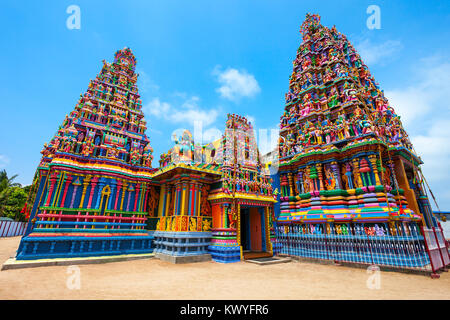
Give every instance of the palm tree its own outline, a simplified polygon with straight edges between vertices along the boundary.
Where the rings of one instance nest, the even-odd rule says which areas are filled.
[[[0,173],[0,216],[4,216],[4,209],[9,197],[10,191],[12,187],[21,187],[21,185],[22,184],[13,182],[13,180],[19,175],[15,175],[9,178],[5,169],[3,169]]]

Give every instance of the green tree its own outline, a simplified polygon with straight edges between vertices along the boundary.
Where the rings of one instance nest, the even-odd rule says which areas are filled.
[[[2,170],[0,173],[0,216],[7,216],[6,214],[7,206],[11,206],[10,199],[11,192],[14,191],[13,188],[17,188],[21,189],[21,185],[12,181],[17,177],[17,175],[11,176],[13,177],[8,177],[6,170]],[[20,197],[20,192],[15,189],[14,197]],[[17,199],[13,198],[11,200],[13,204]],[[26,200],[26,195],[25,197],[25,201],[23,201],[22,206]],[[20,209],[19,212],[20,215]]]
[[[4,214],[8,217],[13,219],[16,221],[26,221],[24,213],[20,213],[27,199],[27,193],[24,188],[18,187],[11,187],[9,193],[8,199],[4,207]]]

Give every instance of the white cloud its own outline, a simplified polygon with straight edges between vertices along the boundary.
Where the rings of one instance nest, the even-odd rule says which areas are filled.
[[[197,121],[201,122],[204,126],[208,126],[214,123],[219,115],[219,109],[209,109],[205,110],[199,107],[198,102],[201,100],[196,96],[192,96],[186,100],[178,107],[174,107],[170,104],[166,102],[161,102],[159,98],[154,98],[143,107],[143,112],[151,116],[173,122],[174,123],[187,123],[193,125]]]
[[[420,133],[420,129],[423,124],[425,119],[441,119],[443,115],[447,117],[450,113],[450,66],[449,59],[439,56],[435,56],[428,58],[419,60],[416,67],[413,70],[413,78],[414,84],[404,88],[400,88],[384,91],[391,105],[401,117],[402,121],[407,128],[414,132]]]
[[[169,104],[165,102],[161,102],[159,98],[154,98],[149,102],[143,106],[143,112],[151,116],[155,116],[159,118],[167,114],[171,108],[170,104]]]
[[[373,65],[393,56],[396,53],[404,47],[400,41],[392,40],[388,40],[384,42],[379,44],[375,44],[371,42],[368,38],[367,38],[354,45],[357,51],[361,57],[364,63],[368,65]]]
[[[217,81],[222,85],[218,88],[216,90],[222,98],[228,99],[234,101],[238,101],[242,97],[253,97],[261,91],[257,81],[253,75],[248,73],[244,70],[239,70],[232,68],[227,68],[226,70],[222,71],[220,66],[216,66],[213,71],[213,75],[217,77]]]
[[[450,119],[444,119],[442,120],[436,120],[431,127],[422,134],[414,135],[411,139],[415,149],[421,157],[424,162],[423,169],[426,173],[426,178],[433,181],[447,181],[450,177],[450,143],[449,145],[450,137]]]
[[[438,203],[443,210],[450,208],[450,194],[447,185],[450,179],[450,61],[449,57],[435,55],[428,58],[419,60],[412,71],[411,79],[414,84],[406,87],[387,90],[385,94],[396,113],[400,115],[404,126],[410,137],[416,151],[423,161],[422,170],[437,199]]]

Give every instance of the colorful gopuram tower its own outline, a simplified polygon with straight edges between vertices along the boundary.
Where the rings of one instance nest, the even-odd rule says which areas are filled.
[[[91,81],[87,90],[80,98],[74,109],[65,119],[50,143],[43,146],[42,156],[36,175],[37,192],[31,204],[30,223],[17,252],[17,259],[27,259],[110,255],[152,252],[152,238],[145,229],[146,223],[146,215],[156,209],[157,201],[155,186],[151,181],[152,167],[152,149],[145,133],[146,127],[141,102],[136,83],[138,75],[135,71],[136,60],[129,47],[116,52],[113,63],[103,62],[103,67],[95,79]]]
[[[153,179],[161,185],[158,216],[149,218],[155,239],[155,252],[158,257],[174,262],[189,261],[198,261],[212,259],[219,262],[234,262],[246,258],[246,254],[264,256],[271,256],[274,231],[272,224],[274,200],[270,178],[262,169],[252,126],[246,118],[234,115],[228,115],[225,131],[221,139],[205,145],[196,145],[188,131],[184,132],[173,148],[161,156],[160,169],[154,173]]]
[[[308,14],[300,30],[303,40],[297,52],[286,98],[285,110],[280,123],[279,152],[280,210],[277,214],[277,239],[282,245],[279,253],[304,257],[409,268],[426,268],[430,263],[426,231],[431,230],[430,237],[435,237],[439,229],[426,194],[420,169],[421,159],[417,156],[400,120],[353,46],[335,27],[330,29],[320,24],[320,16]],[[443,265],[448,264],[448,252],[441,251]]]

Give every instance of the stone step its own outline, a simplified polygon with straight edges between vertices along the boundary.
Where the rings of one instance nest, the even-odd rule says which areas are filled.
[[[293,260],[289,257],[282,257],[276,256],[274,257],[264,257],[260,258],[250,259],[245,260],[245,262],[254,263],[260,265],[267,265],[283,263],[288,263],[292,261]]]

